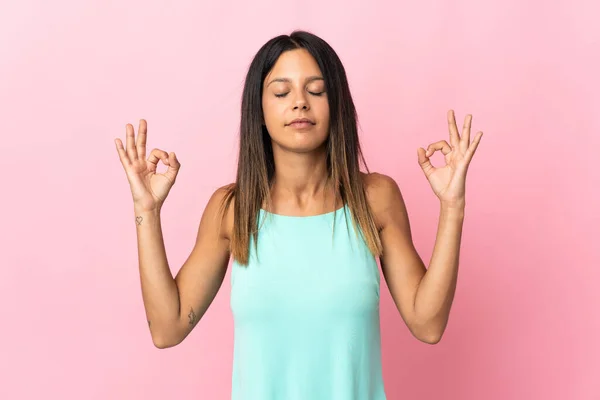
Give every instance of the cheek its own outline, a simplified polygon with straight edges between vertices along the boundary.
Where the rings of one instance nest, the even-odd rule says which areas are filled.
[[[265,121],[276,124],[284,119],[284,111],[285,107],[278,103],[267,100],[263,100],[263,113]]]
[[[321,121],[324,128],[327,129],[329,128],[329,123],[330,117],[328,104],[326,103],[324,106],[319,109],[319,113],[318,117],[320,121]]]
[[[320,117],[324,118],[329,116],[329,105],[327,97],[323,97],[316,100],[313,104],[313,111],[319,114]]]

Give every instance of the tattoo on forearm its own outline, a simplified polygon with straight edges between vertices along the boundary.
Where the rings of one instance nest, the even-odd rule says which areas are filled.
[[[139,217],[136,217],[136,221],[137,225],[141,225],[143,218],[141,216],[137,216]]]
[[[194,325],[197,321],[197,317],[192,307],[188,316],[189,318],[189,323],[190,327],[194,326]]]
[[[151,321],[150,320],[146,321],[148,322],[148,326],[150,329],[151,325]]]

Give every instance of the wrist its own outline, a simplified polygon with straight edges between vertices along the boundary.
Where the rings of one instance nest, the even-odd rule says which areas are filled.
[[[134,207],[134,223],[136,226],[136,228],[149,227],[155,226],[160,224],[161,219],[160,214],[160,208],[154,209],[146,209],[139,207]]]
[[[134,205],[134,212],[136,216],[160,216],[161,208],[162,207],[158,207],[150,209]]]
[[[440,209],[443,213],[455,216],[464,216],[465,210],[465,204],[463,200],[462,202],[458,202],[448,203],[442,202],[440,205]]]
[[[466,202],[464,198],[459,198],[461,199],[449,200],[440,200],[440,205],[442,208],[453,209],[463,209],[465,208],[465,204]]]

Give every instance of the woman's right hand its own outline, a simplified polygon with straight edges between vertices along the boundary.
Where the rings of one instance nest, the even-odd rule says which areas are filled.
[[[142,119],[139,126],[137,141],[134,134],[134,127],[130,124],[126,125],[126,139],[127,149],[124,148],[120,138],[115,140],[120,160],[125,170],[131,188],[135,209],[150,211],[160,210],[171,188],[174,184],[181,165],[177,159],[174,152],[168,153],[159,149],[153,149],[146,161],[147,122]],[[169,168],[162,174],[156,174],[157,166],[159,159]]]

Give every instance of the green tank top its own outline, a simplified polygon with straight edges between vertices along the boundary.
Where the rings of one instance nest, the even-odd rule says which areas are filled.
[[[232,400],[386,400],[382,376],[381,362],[379,305],[380,295],[380,277],[378,267],[361,234],[357,238],[348,206],[334,212],[306,217],[285,216],[259,211],[258,251],[250,239],[249,265],[241,266],[236,261],[232,263],[230,304],[234,320],[234,347],[232,381]]]

